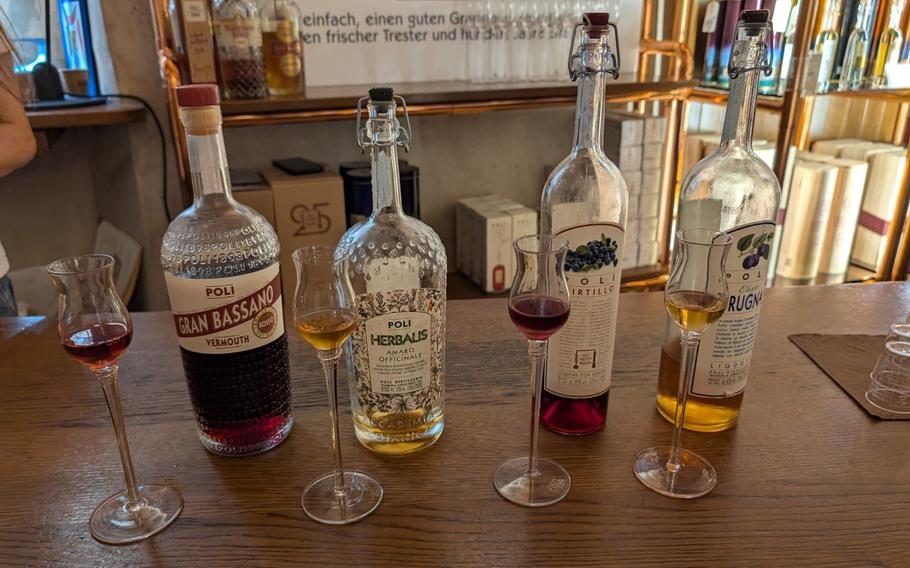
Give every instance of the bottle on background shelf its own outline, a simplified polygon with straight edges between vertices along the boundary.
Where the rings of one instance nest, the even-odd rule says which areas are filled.
[[[704,71],[703,76],[704,81],[709,82],[713,82],[717,79],[719,72],[719,61],[721,45],[722,25],[724,18],[724,8],[727,5],[719,0],[710,0],[706,6],[701,31],[706,36],[705,45]]]
[[[724,316],[703,335],[697,358],[695,376],[686,406],[684,428],[701,431],[720,431],[733,427],[738,419],[748,378],[762,297],[769,268],[768,263],[780,196],[780,186],[773,172],[751,149],[759,74],[771,72],[767,54],[770,40],[767,10],[742,12],[732,51],[730,70],[731,87],[719,147],[693,167],[682,183],[677,221],[679,230],[699,228],[727,232],[733,237],[733,248],[727,263],[727,279],[730,299]],[[661,351],[657,399],[658,411],[671,422],[674,418],[681,355],[679,330],[669,323],[666,339]]]
[[[777,82],[777,95],[782,96],[785,91],[791,75],[794,48],[795,32],[798,24],[800,0],[796,0],[791,7],[782,39],[781,56],[775,60],[777,70],[772,72],[778,75]]]
[[[856,16],[854,20],[854,26],[850,33],[847,43],[839,83],[839,90],[861,89],[866,72],[870,44],[867,32],[868,22],[871,16],[869,0],[859,0],[856,7]]]
[[[260,11],[263,47],[265,54],[266,74],[269,93],[273,95],[302,95],[304,88],[304,63],[301,36],[301,15],[297,3],[290,0],[265,0]]]
[[[196,414],[199,437],[207,450],[224,455],[247,455],[266,451],[281,442],[290,433],[292,422],[287,336],[284,328],[279,261],[279,243],[273,227],[259,214],[233,200],[221,128],[220,94],[216,85],[192,85],[177,88],[177,99],[186,136],[194,203],[174,219],[163,236],[161,259],[192,404]]]
[[[411,130],[401,127],[396,117],[397,101],[401,102],[407,120],[407,109],[403,98],[394,96],[391,88],[374,88],[358,104],[357,139],[361,149],[370,151],[373,182],[373,209],[368,218],[350,228],[343,236],[337,250],[338,256],[349,255],[348,273],[354,310],[359,318],[358,325],[346,349],[354,429],[358,440],[367,448],[382,454],[405,454],[431,446],[441,435],[444,428],[445,388],[446,255],[441,239],[429,226],[403,213],[399,172],[398,147],[408,148]],[[366,98],[368,117],[364,128],[360,128],[360,107]]]
[[[566,261],[566,274],[573,306],[568,322],[549,342],[540,422],[551,431],[572,435],[590,434],[601,430],[605,424],[612,370],[612,360],[621,275],[621,262],[629,197],[626,185],[618,168],[605,156],[602,146],[605,104],[604,99],[607,76],[617,77],[619,72],[618,35],[606,12],[585,13],[583,23],[576,26],[577,47],[573,45],[570,58],[571,77],[578,82],[575,132],[572,151],[551,173],[544,188],[541,203],[541,233],[565,237],[570,244]]]
[[[877,47],[874,65],[871,71],[871,83],[873,87],[881,87],[887,85],[886,65],[899,62],[904,40],[900,27],[903,5],[902,0],[892,0],[889,9],[889,15],[888,26],[880,36]]]
[[[268,93],[262,49],[262,33],[258,7],[252,0],[217,0],[214,4],[214,27],[222,93],[225,99],[244,99],[264,97]]]
[[[821,30],[815,39],[814,46],[814,51],[820,59],[817,86],[818,90],[822,92],[827,91],[833,77],[837,47],[840,36],[838,30],[838,25],[844,0],[828,0],[825,10]]]

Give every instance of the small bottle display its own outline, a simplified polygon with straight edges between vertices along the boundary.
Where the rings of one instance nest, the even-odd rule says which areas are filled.
[[[621,277],[621,265],[629,197],[627,188],[618,168],[607,158],[602,147],[605,105],[604,96],[608,75],[617,78],[619,71],[617,32],[607,13],[587,13],[573,36],[578,40],[569,62],[572,78],[578,81],[575,134],[572,151],[553,171],[546,182],[541,201],[541,233],[564,237],[569,243],[565,269],[573,305],[567,324],[549,340],[540,419],[543,425],[552,431],[572,435],[588,434],[601,430],[605,424],[612,372],[612,360]]]
[[[223,97],[230,99],[258,98],[267,95],[267,88],[262,49],[262,33],[258,9],[252,0],[217,0],[214,6],[214,24],[220,75]]]
[[[903,8],[902,0],[892,0],[889,12],[888,28],[880,35],[874,65],[871,75],[871,82],[873,87],[881,87],[887,84],[886,68],[888,64],[898,63],[904,40],[903,34],[900,29],[900,24]]]
[[[297,4],[289,0],[265,0],[260,12],[261,19],[263,48],[265,53],[266,73],[269,93],[273,95],[299,95],[303,93],[304,84],[303,49],[300,35],[301,17]]]
[[[815,39],[814,50],[820,59],[817,86],[820,91],[827,91],[834,71],[837,46],[840,37],[837,25],[842,5],[842,0],[830,0],[826,8],[821,31]]]
[[[335,256],[350,256],[348,270],[353,308],[359,319],[347,351],[354,429],[358,440],[367,448],[382,454],[401,454],[413,452],[431,446],[441,435],[444,429],[446,285],[447,263],[445,250],[439,237],[429,226],[405,214],[402,206],[398,154],[398,146],[408,147],[410,130],[401,127],[396,117],[397,101],[404,105],[404,99],[394,96],[391,88],[373,88],[366,99],[368,116],[364,129],[360,128],[358,104],[357,144],[370,151],[373,182],[373,207],[369,217],[349,229],[341,239]]]
[[[767,10],[743,11],[737,28],[729,70],[731,87],[719,147],[693,167],[683,181],[679,199],[678,228],[724,231],[733,237],[733,246],[725,270],[729,293],[729,302],[723,316],[703,334],[696,358],[694,379],[686,403],[684,428],[702,431],[720,431],[733,427],[738,419],[748,378],[768,269],[768,263],[780,196],[780,186],[774,173],[752,150],[752,136],[760,73],[771,73],[768,54],[770,29]],[[682,352],[678,326],[670,322],[667,336],[661,351],[657,398],[658,410],[671,422],[675,414]]]
[[[851,32],[847,43],[839,85],[840,90],[856,89],[862,86],[867,67],[870,44],[867,29],[871,13],[869,9],[869,0],[859,0],[855,20],[854,27]]]

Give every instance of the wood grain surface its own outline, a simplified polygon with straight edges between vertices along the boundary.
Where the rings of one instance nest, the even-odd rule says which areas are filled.
[[[684,444],[708,458],[717,468],[720,483],[710,496],[689,502],[664,498],[642,487],[630,472],[633,456],[646,446],[670,442],[671,428],[655,411],[658,352],[666,323],[661,293],[622,295],[612,394],[606,430],[592,437],[566,438],[542,431],[540,454],[560,461],[574,478],[568,499],[554,506],[533,511],[511,505],[496,495],[490,479],[499,462],[526,452],[529,399],[525,343],[509,322],[504,299],[452,301],[448,307],[447,427],[438,445],[422,453],[395,459],[373,455],[356,443],[349,418],[342,421],[346,466],[371,472],[385,486],[385,498],[377,513],[355,525],[329,528],[307,519],[298,503],[304,485],[331,467],[325,392],[314,353],[295,337],[291,342],[296,425],[288,440],[263,456],[229,459],[208,454],[198,442],[169,314],[136,314],[134,343],[122,362],[122,392],[139,481],[171,483],[185,495],[186,508],[174,526],[148,541],[124,547],[103,546],[90,538],[86,520],[97,503],[123,486],[112,430],[99,386],[59,348],[52,325],[35,326],[0,343],[0,566],[539,566],[910,566],[910,423],[870,418],[786,338],[793,333],[881,333],[910,312],[910,284],[885,284],[777,289],[767,292],[751,379],[739,425],[725,434],[684,434]]]
[[[132,122],[138,122],[143,120],[145,116],[145,109],[140,103],[130,100],[124,100],[110,99],[106,104],[102,105],[60,109],[39,110],[31,111],[27,113],[30,124],[33,129],[103,126]]]

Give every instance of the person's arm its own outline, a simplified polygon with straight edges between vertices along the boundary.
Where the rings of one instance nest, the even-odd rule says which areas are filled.
[[[13,71],[13,61],[12,54],[8,51],[4,51],[0,45],[0,178],[5,176],[29,163],[35,155],[36,149],[36,141],[21,100],[17,81]]]

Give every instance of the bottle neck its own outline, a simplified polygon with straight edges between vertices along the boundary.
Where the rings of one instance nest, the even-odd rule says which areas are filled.
[[[574,137],[574,151],[585,150],[600,150],[602,142],[603,133],[606,77],[604,73],[597,72],[582,74],[578,79],[577,94],[576,119]]]
[[[751,150],[756,103],[761,71],[756,68],[741,72],[732,81],[721,136],[721,148],[736,146]]]
[[[397,153],[397,147],[395,143],[372,145],[371,150],[371,177],[373,193],[373,207],[372,216],[374,217],[381,213],[386,214],[403,214],[400,185],[399,167]]]
[[[194,195],[194,204],[199,205],[208,200],[222,198],[231,196],[230,179],[223,137],[220,131],[202,135],[187,134],[187,145],[191,178]]]

